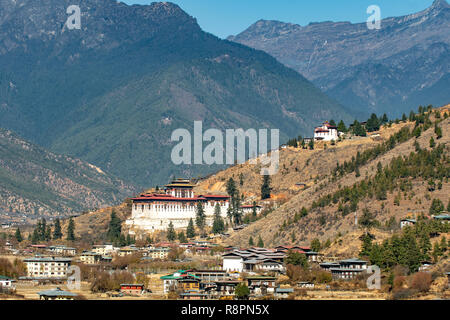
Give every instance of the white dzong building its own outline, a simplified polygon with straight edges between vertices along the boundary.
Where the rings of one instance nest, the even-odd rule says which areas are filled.
[[[130,234],[134,234],[138,231],[149,232],[167,230],[171,221],[175,229],[182,229],[187,228],[190,218],[195,222],[196,216],[196,211],[198,203],[202,203],[206,218],[206,225],[212,226],[216,204],[220,205],[222,218],[226,218],[229,205],[229,197],[221,195],[195,195],[193,190],[194,186],[189,180],[177,179],[165,187],[165,191],[161,193],[142,194],[141,196],[132,199],[132,217],[125,222],[130,230]]]
[[[332,126],[329,122],[324,122],[322,126],[316,128],[314,134],[314,139],[320,141],[330,141],[334,140],[337,141],[339,137],[339,133],[336,126]]]

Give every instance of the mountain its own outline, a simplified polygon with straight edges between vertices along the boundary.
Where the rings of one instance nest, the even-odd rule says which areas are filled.
[[[352,24],[348,22],[330,22],[314,23],[304,26],[276,21],[260,20],[238,35],[227,39],[267,52],[286,65],[298,71],[329,95],[354,110],[363,110],[367,113],[375,112],[379,114],[386,112],[395,117],[420,105],[441,105],[448,102],[450,97],[450,49],[450,5],[444,0],[436,0],[431,7],[421,12],[405,16],[382,19],[380,30],[368,30],[366,23]]]
[[[120,203],[123,199],[136,193],[136,189],[113,176],[106,173],[94,166],[81,160],[49,152],[42,148],[24,140],[8,130],[0,129],[0,213],[34,215],[40,216],[45,215],[66,215],[94,209],[102,206]]]
[[[203,120],[203,128],[280,128],[282,139],[300,134],[310,136],[315,125],[321,121],[333,118],[351,121],[352,117],[344,107],[324,94],[301,75],[283,65],[267,54],[230,41],[223,40],[202,31],[195,19],[184,12],[177,5],[166,2],[130,6],[110,0],[41,0],[0,0],[0,125],[16,132],[25,138],[52,151],[83,159],[135,185],[146,186],[165,183],[173,176],[192,177],[217,170],[219,166],[173,166],[170,157],[172,146],[171,133],[178,128],[192,129],[194,120]],[[69,16],[65,10],[71,5],[79,5],[81,12],[81,30],[70,30],[65,23]]]

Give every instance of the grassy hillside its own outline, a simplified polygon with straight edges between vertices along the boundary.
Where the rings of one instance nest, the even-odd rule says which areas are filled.
[[[272,178],[273,194],[272,201],[278,201],[280,207],[242,231],[233,234],[227,243],[237,245],[247,245],[250,236],[261,235],[266,246],[295,243],[309,244],[312,239],[317,238],[324,242],[329,239],[333,242],[338,236],[359,230],[360,226],[355,226],[355,213],[360,222],[364,212],[370,212],[382,227],[393,217],[397,224],[401,218],[427,213],[433,199],[439,199],[447,205],[450,188],[448,181],[448,150],[450,118],[439,123],[444,136],[438,140],[433,125],[416,139],[423,153],[423,158],[412,158],[404,163],[407,169],[413,167],[416,162],[423,164],[422,168],[425,179],[421,178],[420,171],[405,171],[405,176],[396,176],[381,183],[386,183],[386,197],[378,197],[376,192],[360,195],[356,207],[351,206],[352,193],[355,185],[365,182],[371,185],[380,185],[375,183],[378,168],[378,163],[386,170],[386,165],[399,166],[399,159],[391,164],[392,160],[400,156],[408,157],[416,152],[415,138],[402,137],[404,132],[412,132],[414,126],[413,122],[400,123],[380,132],[384,141],[376,142],[369,138],[345,142],[327,150],[285,150],[281,152],[281,171]],[[226,179],[232,175],[237,182],[242,172],[244,177],[244,183],[241,189],[245,194],[252,194],[258,199],[261,179],[258,175],[255,167],[248,165],[238,166],[211,177],[200,183],[201,188],[223,190]],[[359,152],[364,155],[364,150],[373,150],[377,146],[386,146],[390,144],[388,137],[394,132],[403,132],[396,135],[398,139],[393,148],[387,148],[377,156],[360,165],[358,175],[349,169],[342,175],[333,175],[338,161],[342,169],[345,160],[348,168]],[[429,177],[435,174],[445,177],[441,180],[434,178],[436,186],[435,191],[429,192]],[[308,185],[305,190],[295,189],[295,184],[300,182]],[[434,156],[430,147],[431,136],[435,139]],[[308,212],[307,216],[301,218],[300,211],[304,206]],[[341,192],[334,202],[333,195],[340,190]],[[427,159],[438,159],[436,163],[429,163]],[[441,144],[441,151],[437,151],[437,144]],[[440,111],[450,112],[447,107]],[[433,114],[429,120],[435,121]],[[347,200],[346,191],[350,192]]]

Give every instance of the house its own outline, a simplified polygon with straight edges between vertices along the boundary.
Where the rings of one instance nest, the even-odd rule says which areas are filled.
[[[331,140],[337,141],[339,138],[339,134],[336,126],[332,126],[329,122],[324,122],[321,127],[316,127],[314,133],[314,139],[320,141],[333,141]]]
[[[118,256],[123,257],[128,255],[132,255],[138,253],[139,251],[140,250],[135,247],[131,246],[127,247],[124,247],[119,249],[118,254]]]
[[[275,291],[275,295],[274,293],[275,298],[280,299],[288,299],[290,294],[291,294],[295,291],[294,290],[293,288],[276,288]]]
[[[315,284],[313,282],[303,281],[302,282],[298,282],[297,285],[298,288],[307,289],[313,289],[315,288]]]
[[[367,270],[367,262],[356,258],[351,259],[343,260],[336,263],[326,263],[320,264],[321,267],[327,270],[331,271],[333,279],[352,279],[358,275],[361,274]]]
[[[113,246],[112,244],[105,244],[101,245],[94,245],[91,251],[95,253],[99,254],[102,256],[111,256],[116,250]]]
[[[47,290],[38,292],[38,293],[40,300],[74,300],[78,295],[74,293],[68,291],[64,291],[59,288],[58,288],[51,290]]]
[[[400,226],[402,229],[407,226],[414,226],[412,225],[416,224],[416,220],[414,219],[402,219],[400,222]]]
[[[67,278],[67,271],[70,265],[72,260],[69,258],[43,257],[36,257],[34,258],[29,258],[23,260],[27,267],[27,276],[34,279],[63,279]]]
[[[153,259],[157,259],[164,260],[168,259],[169,253],[171,249],[170,247],[153,247],[146,249],[143,254],[144,256],[149,257]]]
[[[441,215],[435,216],[432,218],[438,221],[441,221],[443,223],[448,223],[450,220],[450,215],[446,214],[448,215]]]
[[[14,284],[15,280],[5,276],[0,275],[0,292],[2,292],[4,290],[9,290],[7,291],[14,290],[15,288]]]
[[[261,261],[258,261],[255,265],[255,271],[275,272],[280,273],[284,273],[286,269],[285,268],[283,263],[279,261],[272,259],[265,259]]]
[[[236,251],[232,252],[226,253],[222,255],[223,261],[223,267],[222,269],[229,272],[237,272],[241,273],[242,272],[244,268],[244,263],[243,265],[244,260],[243,256]]]
[[[94,252],[88,251],[84,251],[80,256],[80,261],[85,264],[92,265],[98,264],[102,259],[102,256],[99,254]]]
[[[261,210],[262,212],[262,207],[258,205],[243,205],[240,207],[244,215],[249,214],[253,214],[253,211],[255,207],[256,213],[256,214],[260,214]]]
[[[252,277],[247,277],[246,279],[248,288],[249,288],[251,293],[256,295],[260,295],[273,294],[275,291],[276,286],[275,281],[276,283],[276,277],[262,276],[254,276]]]
[[[120,287],[120,292],[129,295],[141,295],[145,292],[144,285],[145,284],[121,284]]]
[[[76,249],[71,247],[61,246],[52,246],[48,247],[48,252],[49,250],[52,254],[56,254],[66,256],[75,256],[76,254]]]
[[[235,291],[236,286],[240,284],[241,282],[242,281],[234,280],[224,280],[220,281],[215,281],[215,290],[210,294],[222,297],[234,297]]]
[[[199,290],[200,286],[200,278],[192,274],[187,270],[179,270],[172,274],[160,277],[163,282],[164,293],[168,293],[173,290],[180,289],[183,291],[194,290]]]

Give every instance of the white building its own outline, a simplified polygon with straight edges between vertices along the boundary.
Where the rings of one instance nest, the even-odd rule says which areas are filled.
[[[407,226],[414,226],[412,225],[416,224],[416,220],[414,219],[403,219],[400,221],[400,225],[401,229],[402,229]]]
[[[339,137],[339,133],[336,126],[333,126],[328,123],[330,122],[324,122],[322,126],[316,128],[314,134],[314,138],[315,140],[324,141],[330,141],[334,140],[337,141]]]
[[[135,234],[137,230],[151,232],[159,230],[167,230],[171,221],[175,229],[187,228],[190,218],[195,222],[197,205],[201,203],[204,209],[206,218],[206,224],[212,226],[215,208],[218,203],[220,205],[222,218],[227,218],[227,211],[229,204],[229,197],[220,195],[194,195],[193,186],[188,180],[177,179],[170,184],[166,186],[164,193],[143,194],[139,197],[132,199],[132,215],[130,219],[126,221],[126,225],[130,227],[130,233]]]
[[[98,254],[102,256],[112,256],[112,254],[119,250],[116,248],[114,248],[112,244],[105,244],[101,245],[94,245],[91,251]]]
[[[227,253],[223,255],[223,265],[222,269],[228,272],[236,272],[240,273],[243,272],[244,266],[244,260],[243,256],[235,252],[230,252],[232,253]]]
[[[68,269],[71,264],[71,258],[41,257],[36,257],[34,258],[30,258],[23,260],[26,264],[27,268],[27,276],[33,278],[48,278],[59,279],[66,278]]]
[[[0,275],[0,289],[12,290],[16,289],[15,288],[14,283],[16,281],[8,277]],[[0,291],[1,293],[1,290]]]

